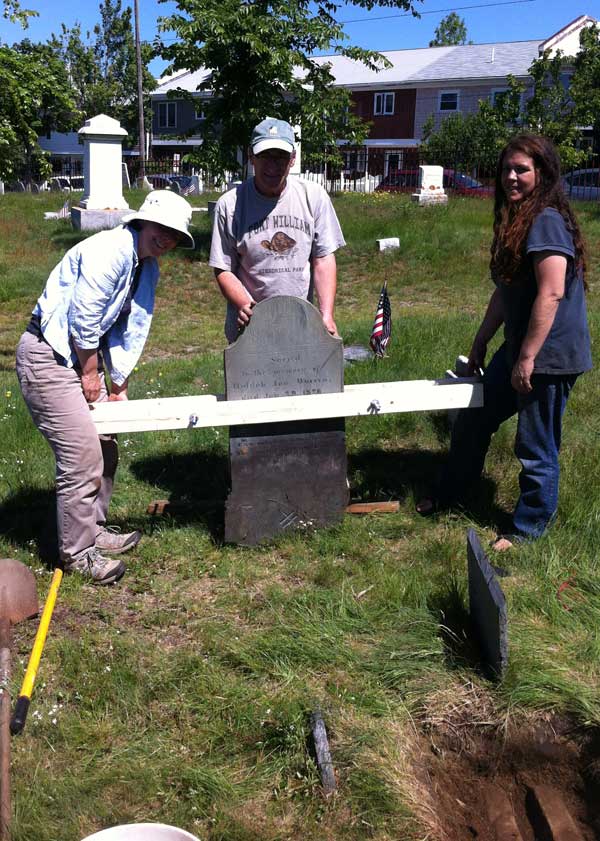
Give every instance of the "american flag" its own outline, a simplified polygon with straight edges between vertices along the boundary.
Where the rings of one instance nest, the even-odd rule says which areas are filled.
[[[181,193],[184,196],[190,195],[194,193],[195,191],[195,185],[193,181],[189,184],[189,185],[182,190]]]
[[[390,339],[392,326],[391,311],[391,306],[387,290],[387,280],[382,287],[379,299],[375,318],[370,339],[370,346],[377,357],[383,357],[385,349]]]
[[[63,205],[60,211],[58,211],[56,218],[59,219],[70,219],[70,204],[69,200],[66,200]]]

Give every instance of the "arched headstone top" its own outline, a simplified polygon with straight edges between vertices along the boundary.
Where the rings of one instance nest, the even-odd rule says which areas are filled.
[[[256,305],[249,325],[235,342],[225,350],[225,374],[227,399],[247,399],[255,397],[270,397],[339,392],[343,390],[343,343],[341,338],[331,336],[324,326],[320,312],[308,301],[292,296],[274,296]]]

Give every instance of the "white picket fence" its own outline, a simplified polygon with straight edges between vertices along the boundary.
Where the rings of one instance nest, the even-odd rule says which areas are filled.
[[[374,192],[381,181],[382,175],[373,176],[367,174],[359,179],[349,179],[345,177],[342,170],[339,177],[334,179],[329,178],[325,179],[324,173],[304,171],[299,177],[307,181],[318,183],[330,192],[349,192],[370,193]]]
[[[366,175],[359,179],[349,179],[345,177],[343,171],[338,178],[325,178],[324,173],[305,171],[296,176],[303,180],[320,184],[329,192],[348,192],[371,193],[375,191],[382,179],[381,175],[376,176]],[[224,192],[238,182],[238,176],[233,173],[226,172],[224,180],[217,182],[207,173],[193,172],[192,177],[194,185],[193,193],[200,194],[204,192],[216,190]]]

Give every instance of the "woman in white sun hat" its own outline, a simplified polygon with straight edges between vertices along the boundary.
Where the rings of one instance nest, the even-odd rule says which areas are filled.
[[[57,526],[60,558],[66,572],[75,571],[100,584],[114,583],[124,574],[125,566],[117,556],[138,544],[141,533],[120,534],[105,526],[118,458],[116,437],[98,436],[88,407],[92,402],[110,400],[127,400],[128,377],[138,362],[150,328],[154,306],[155,289],[159,278],[158,257],[178,246],[193,248],[195,242],[190,234],[191,206],[184,198],[166,189],[150,193],[139,210],[124,217],[122,226],[98,233],[72,247],[51,273],[17,349],[16,369],[23,396],[36,426],[51,445],[56,461]],[[105,367],[110,377],[110,386],[105,379]]]

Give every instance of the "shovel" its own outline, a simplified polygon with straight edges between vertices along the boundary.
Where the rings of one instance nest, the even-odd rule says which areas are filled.
[[[10,777],[10,693],[11,626],[27,618],[35,616],[38,611],[37,589],[34,574],[23,564],[13,559],[0,559],[0,841],[9,841],[11,816]]]

